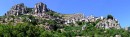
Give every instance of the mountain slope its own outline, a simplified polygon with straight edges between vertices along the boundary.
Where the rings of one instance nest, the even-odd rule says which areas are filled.
[[[46,4],[45,4],[41,2],[37,3],[34,7],[35,8],[29,8],[22,3],[20,4],[18,4],[14,6],[8,11],[7,12],[5,15],[0,17],[0,36],[3,37],[71,37],[75,36],[74,37],[78,36],[81,37],[79,36],[88,37],[86,36],[93,37],[108,37],[113,36],[111,37],[117,36],[128,37],[130,36],[130,32],[128,31],[124,31],[126,30],[122,29],[117,19],[115,19],[112,15],[108,15],[107,17],[100,16],[102,17],[96,17],[92,15],[90,16],[85,17],[84,15],[79,13],[73,14],[61,14],[47,8]]]

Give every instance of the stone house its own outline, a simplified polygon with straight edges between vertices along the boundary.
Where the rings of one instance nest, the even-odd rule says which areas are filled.
[[[83,14],[77,13],[75,14],[66,14],[62,15],[65,16],[63,18],[65,22],[65,24],[74,23],[76,23],[76,21],[81,21],[85,19],[83,18],[85,18]]]

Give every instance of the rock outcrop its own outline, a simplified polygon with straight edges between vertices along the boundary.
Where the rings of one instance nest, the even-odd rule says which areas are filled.
[[[19,15],[27,13],[27,7],[25,7],[23,3],[19,3],[21,4],[18,4],[12,7],[5,15],[8,15],[6,16],[11,15]]]
[[[105,19],[103,20],[98,23],[97,23],[96,27],[100,28],[101,27],[105,28],[106,29],[113,28],[120,29],[121,28],[120,25],[117,20],[113,19]]]
[[[121,27],[117,19],[113,18],[114,19],[109,19],[102,16],[100,17],[95,17],[91,15],[92,16],[88,16],[86,19],[86,22],[95,22],[99,21],[96,25],[95,27],[99,28],[103,28],[108,29],[113,28],[120,29]]]
[[[12,15],[17,15],[26,14],[30,12],[32,12],[34,16],[34,14],[37,16],[43,16],[45,13],[46,12],[48,11],[47,6],[41,2],[40,2],[36,4],[35,7],[29,10],[30,9],[23,5],[25,4],[22,3],[18,4],[14,6],[8,11],[7,12],[5,15],[7,16]]]
[[[34,8],[34,14],[37,14],[35,15],[41,16],[45,14],[45,12],[49,11],[48,10],[46,5],[41,2],[40,2],[36,4]]]

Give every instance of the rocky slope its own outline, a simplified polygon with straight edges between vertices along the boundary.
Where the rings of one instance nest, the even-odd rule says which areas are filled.
[[[100,28],[101,27],[102,29],[102,27],[106,29],[111,28],[115,28],[120,29],[121,28],[119,22],[118,24],[118,20],[116,20],[113,16],[112,19],[108,19],[104,17],[97,17],[90,15],[92,16],[89,16],[85,17],[84,15],[79,13],[80,14],[60,14],[47,8],[46,4],[45,4],[41,2],[40,2],[36,4],[35,4],[34,8],[28,8],[22,3],[18,4],[14,6],[6,13],[4,19],[2,16],[1,18],[1,22],[4,23],[9,23],[11,21],[15,21],[12,23],[26,22],[22,20],[28,20],[29,22],[33,22],[34,23],[34,21],[33,21],[34,19],[38,26],[39,25],[41,24],[43,20],[55,20],[55,22],[57,22],[59,24],[64,24],[66,25],[71,24],[75,24],[73,25],[78,26],[77,22],[80,21],[81,22],[85,22],[89,23],[96,22],[96,23],[95,27]],[[86,27],[86,24],[85,25]]]
[[[69,14],[61,14],[47,8],[47,5],[41,2],[38,3],[37,2],[33,8],[30,8],[26,6],[22,3],[14,5],[4,16],[0,16],[0,35],[1,37],[5,36],[18,37],[22,36],[25,37],[50,37],[48,36],[53,37],[64,37],[62,36],[67,37],[128,37],[130,36],[130,32],[128,31],[123,30],[120,25],[120,24],[116,18],[115,18],[111,15],[107,15],[106,17],[102,16],[98,17],[92,15],[88,16],[85,16],[85,15],[81,13]]]

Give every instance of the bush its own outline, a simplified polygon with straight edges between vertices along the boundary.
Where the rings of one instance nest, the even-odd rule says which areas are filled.
[[[113,16],[109,14],[108,16],[107,14],[107,19],[113,19]]]

